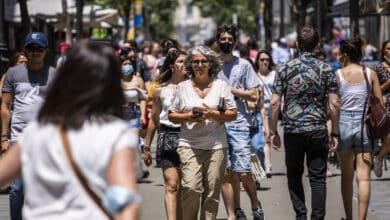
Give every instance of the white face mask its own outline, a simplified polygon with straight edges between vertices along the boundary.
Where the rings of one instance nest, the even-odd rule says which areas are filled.
[[[388,63],[390,63],[390,57],[389,57],[385,55],[384,58],[387,62]]]

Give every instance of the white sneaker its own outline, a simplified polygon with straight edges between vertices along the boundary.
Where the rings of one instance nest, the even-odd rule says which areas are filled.
[[[374,172],[377,177],[381,177],[383,173],[382,172],[383,163],[383,159],[381,159],[377,156],[375,156],[374,159]]]
[[[265,165],[265,170],[267,178],[273,177],[272,176],[272,164],[268,164],[270,165]]]

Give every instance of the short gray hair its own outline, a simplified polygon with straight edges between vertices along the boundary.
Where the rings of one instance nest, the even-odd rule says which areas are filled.
[[[207,59],[209,63],[210,67],[209,72],[209,76],[212,78],[216,78],[223,65],[222,61],[217,53],[208,47],[204,46],[197,46],[191,49],[190,49],[185,60],[185,69],[187,73],[187,74],[191,79],[194,75],[194,72],[192,68],[193,55],[197,54],[201,54],[205,56]]]

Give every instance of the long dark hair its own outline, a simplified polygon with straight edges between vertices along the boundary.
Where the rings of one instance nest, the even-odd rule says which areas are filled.
[[[381,52],[380,62],[384,62],[385,60],[384,55],[385,57],[385,53],[384,53],[386,45],[389,43],[390,43],[390,40],[387,40],[383,42]]]
[[[124,97],[121,86],[121,73],[119,61],[112,48],[97,43],[89,42],[78,42],[71,47],[67,53],[67,58],[50,88],[45,102],[38,116],[39,123],[47,123],[60,124],[66,129],[79,129],[86,120],[96,120],[100,122],[106,122],[112,120],[113,116],[122,117],[122,106],[124,102]]]
[[[173,74],[171,69],[171,65],[174,64],[180,55],[185,55],[187,54],[182,51],[176,50],[170,50],[167,55],[164,63],[160,70],[161,72],[157,79],[156,80],[160,85],[170,80]]]
[[[275,64],[272,57],[270,52],[268,50],[260,49],[257,54],[256,57],[254,64],[255,66],[255,70],[258,71],[259,69],[258,61],[260,57],[261,54],[265,54],[268,55],[269,59],[270,59],[268,68],[271,72],[275,66]]]
[[[11,67],[15,66],[19,58],[22,56],[26,57],[27,60],[27,54],[23,51],[19,52],[16,52],[11,58],[6,69],[7,70]]]

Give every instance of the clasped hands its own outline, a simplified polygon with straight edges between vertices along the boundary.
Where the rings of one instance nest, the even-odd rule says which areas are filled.
[[[210,118],[214,115],[216,115],[217,110],[211,109],[210,107],[203,103],[202,106],[193,107],[192,109],[193,110],[188,112],[188,118],[190,122],[202,122]]]

